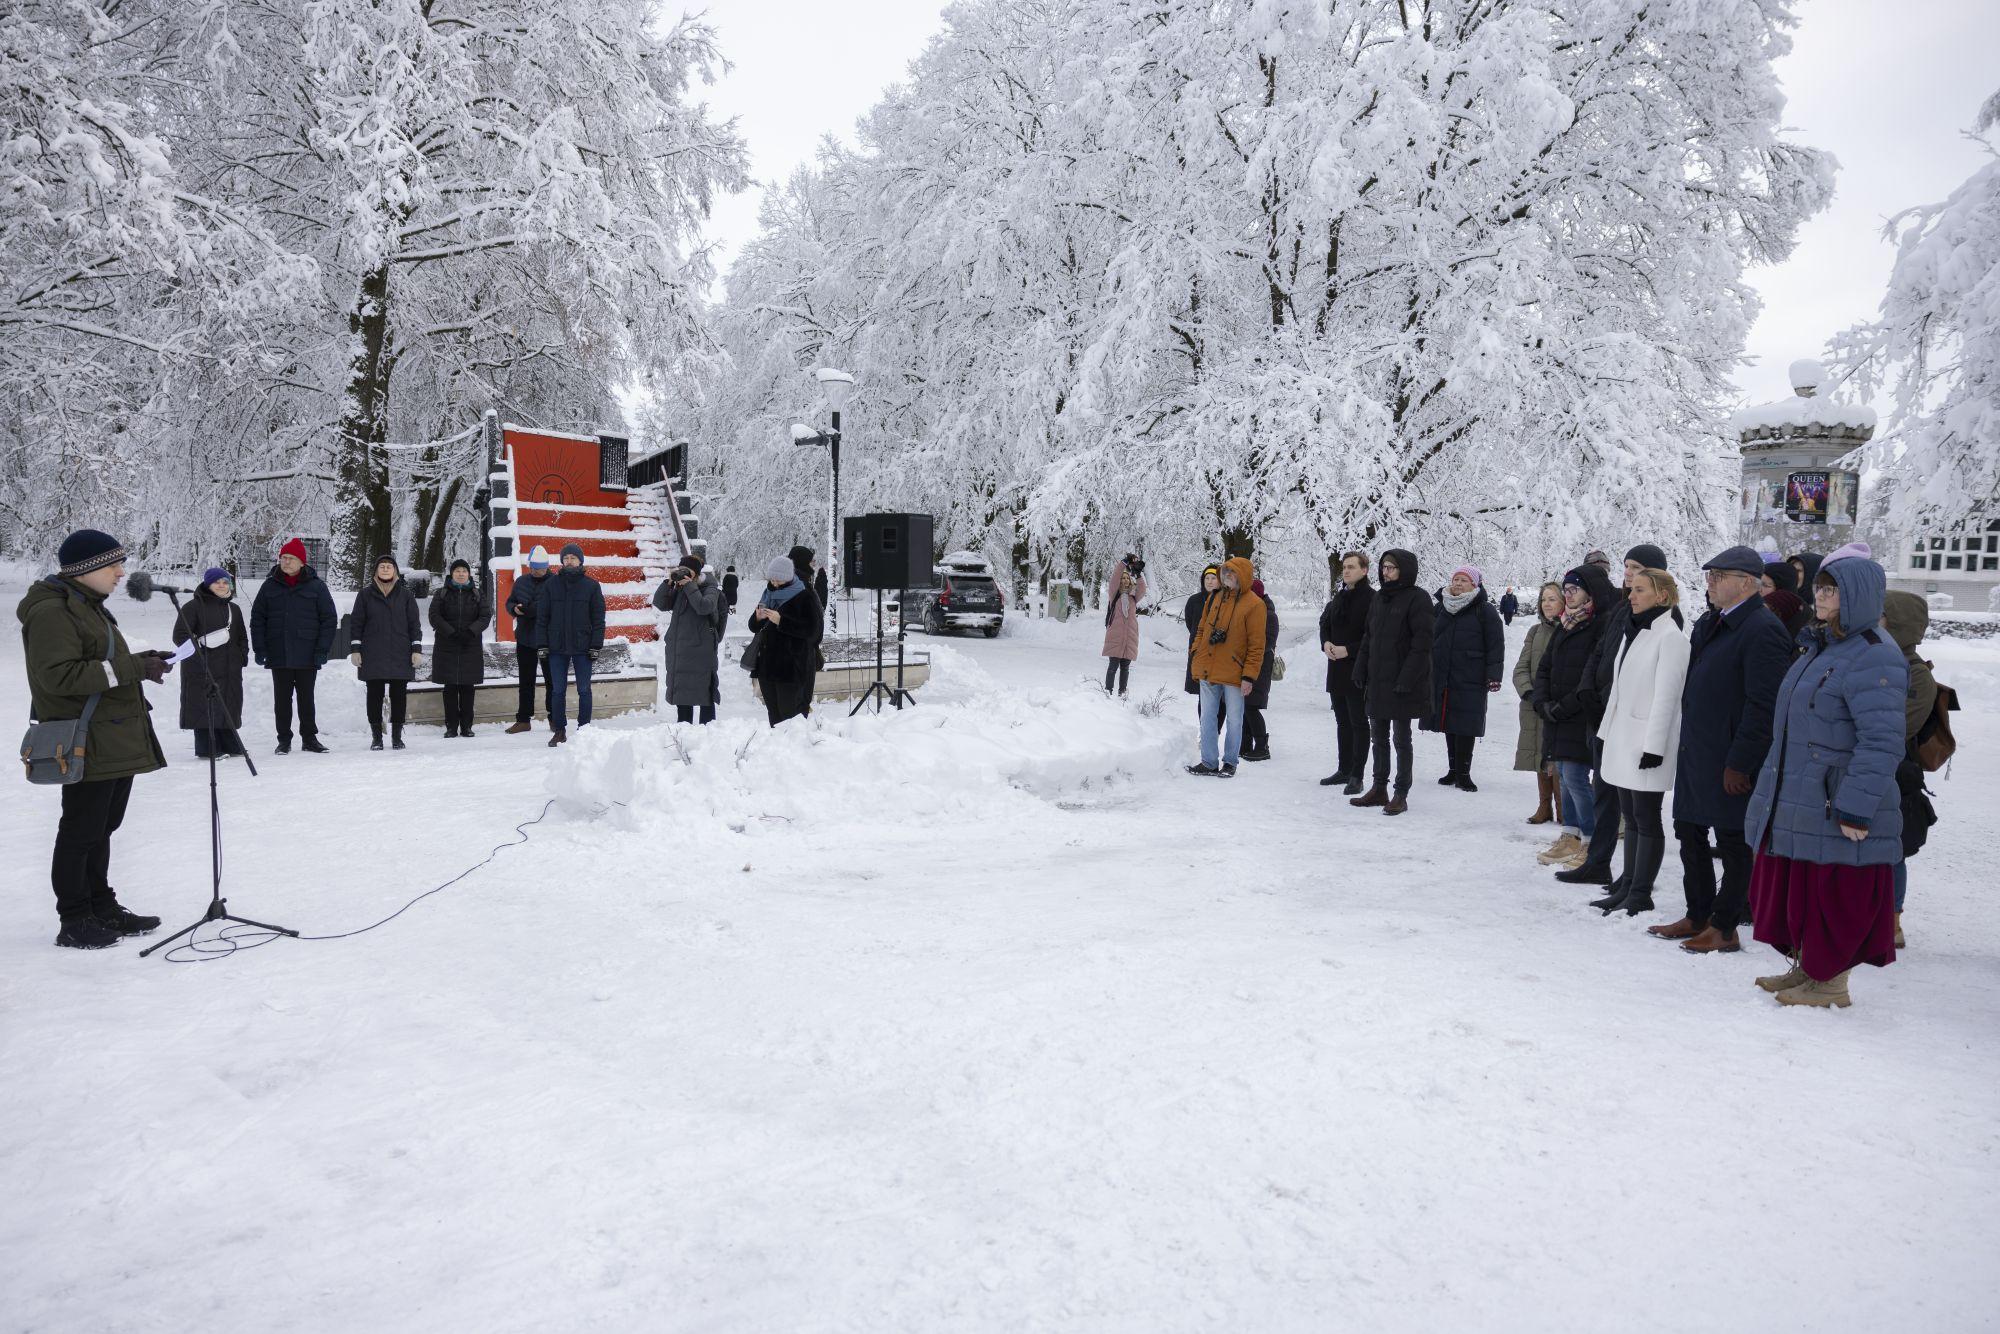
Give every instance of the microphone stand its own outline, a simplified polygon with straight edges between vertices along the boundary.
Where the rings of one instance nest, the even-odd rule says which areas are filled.
[[[229,914],[221,889],[223,868],[217,753],[220,739],[212,737],[208,758],[211,847],[211,899],[203,915],[190,925],[138,952],[144,958],[213,921],[238,923],[277,934],[297,938],[298,931]],[[229,722],[230,735],[237,737],[240,755],[254,778],[258,774],[246,748],[241,747],[240,721],[231,716],[221,697],[219,685],[208,663],[208,648],[194,624],[188,621],[176,591],[162,588],[177,612],[176,620],[187,628],[206,681],[207,719],[212,725],[219,715]],[[232,617],[225,615],[223,628],[227,630]]]

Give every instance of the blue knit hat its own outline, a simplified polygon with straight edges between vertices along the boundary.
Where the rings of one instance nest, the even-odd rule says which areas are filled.
[[[219,566],[206,569],[203,574],[202,581],[204,585],[210,585],[218,581],[226,580],[234,583],[233,576],[225,569]]]
[[[92,572],[119,563],[127,558],[127,551],[114,537],[97,530],[84,529],[73,532],[61,543],[57,555],[60,575],[72,577]]]

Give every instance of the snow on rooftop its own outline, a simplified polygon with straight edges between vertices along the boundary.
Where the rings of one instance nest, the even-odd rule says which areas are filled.
[[[1731,425],[1742,436],[1761,430],[1804,430],[1842,427],[1872,432],[1878,423],[1875,410],[1865,405],[1817,397],[1795,397],[1742,409],[1732,416]]]

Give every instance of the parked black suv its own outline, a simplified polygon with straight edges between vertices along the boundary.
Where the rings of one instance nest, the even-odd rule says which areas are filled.
[[[932,588],[903,590],[899,597],[899,609],[905,625],[918,627],[935,636],[954,630],[980,630],[989,638],[998,637],[1004,617],[1005,597],[985,560],[969,553],[953,553],[937,563]]]

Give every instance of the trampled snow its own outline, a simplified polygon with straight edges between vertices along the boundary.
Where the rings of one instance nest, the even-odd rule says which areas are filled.
[[[222,771],[231,907],[320,936],[368,925],[526,832],[485,867],[377,930],[342,941],[280,941],[197,965],[55,950],[45,869],[57,798],[22,783],[0,814],[10,868],[0,910],[0,1324],[30,1330],[1703,1330],[1991,1328],[2000,1282],[1990,1261],[2000,1080],[2000,931],[1987,904],[2000,782],[2000,644],[1937,642],[1931,656],[1968,703],[1933,842],[1913,864],[1908,949],[1892,968],[1858,973],[1850,1012],[1782,1010],[1749,984],[1773,953],[1695,959],[1642,933],[1680,905],[1670,858],[1660,916],[1603,920],[1533,862],[1532,780],[1513,771],[1511,690],[1477,754],[1478,795],[1437,788],[1443,747],[1424,736],[1412,811],[1398,820],[1354,809],[1314,781],[1330,769],[1332,727],[1315,659],[1293,649],[1271,713],[1274,758],[1227,782],[1191,779],[1193,701],[1180,692],[1179,623],[1149,617],[1129,703],[1097,695],[1099,627],[1089,618],[945,644],[914,711],[763,729],[733,667],[715,728],[610,719],[551,754],[544,734],[451,741],[418,727],[406,753],[368,754],[356,690],[336,665],[322,691],[331,756],[269,756],[268,691],[252,673],[248,729],[264,776]],[[207,898],[206,774],[168,725],[169,771],[140,780],[113,871],[123,898],[180,926]],[[0,703],[25,716],[18,638],[0,638]],[[164,644],[168,609],[117,602],[133,637]]]

